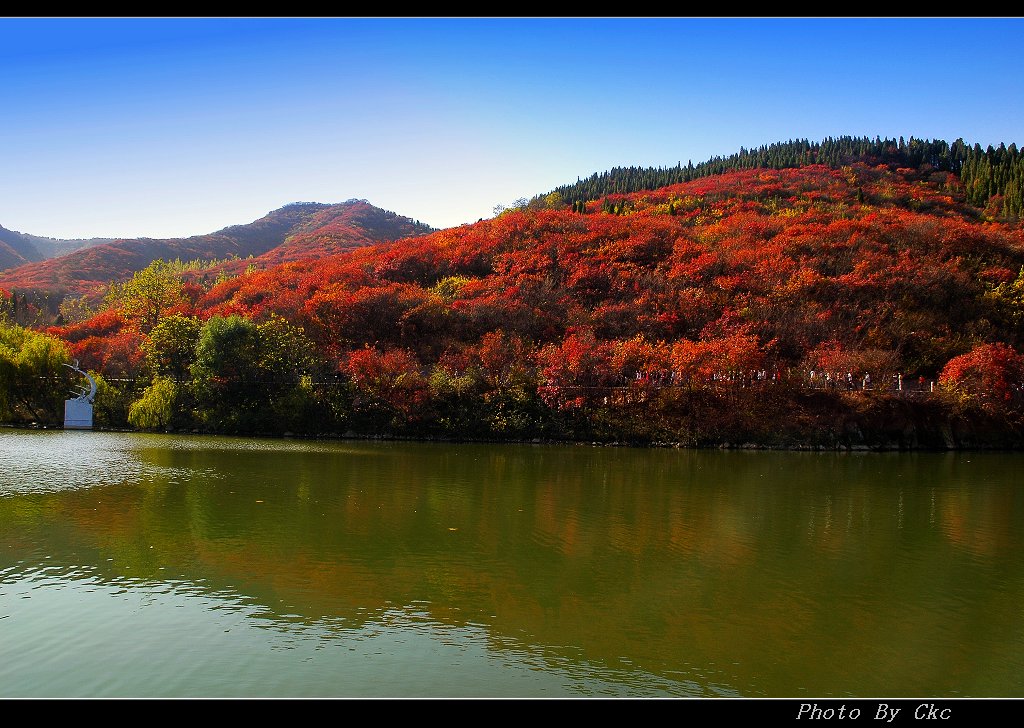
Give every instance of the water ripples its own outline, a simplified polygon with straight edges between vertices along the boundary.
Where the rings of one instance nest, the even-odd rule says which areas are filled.
[[[1024,577],[1019,565],[1019,498],[1010,487],[846,482],[838,475],[767,482],[758,458],[717,455],[722,477],[700,481],[653,467],[671,453],[595,452],[595,465],[579,450],[584,474],[531,460],[536,449],[463,448],[103,433],[0,432],[0,696],[253,697],[465,697],[710,696],[960,691],[990,694],[1016,686],[1022,654],[1015,636]],[[967,682],[972,668],[990,683]],[[109,491],[72,492],[103,484]]]
[[[188,477],[190,470],[147,463],[139,457],[133,446],[133,441],[115,434],[81,431],[51,432],[13,431],[0,434],[0,451],[3,467],[0,471],[0,497],[25,494],[58,492],[127,482],[140,483]]]

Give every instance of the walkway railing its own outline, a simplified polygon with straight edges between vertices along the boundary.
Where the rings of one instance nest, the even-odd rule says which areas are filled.
[[[942,389],[936,380],[922,377],[912,378],[902,376],[846,378],[817,376],[804,378],[781,375],[777,377],[724,376],[700,380],[663,376],[642,377],[616,385],[563,385],[549,384],[538,387],[539,393],[547,400],[567,401],[581,398],[587,401],[605,404],[628,404],[646,401],[653,395],[665,392],[710,391],[725,393],[743,390],[768,390],[774,387],[833,393],[850,392],[868,396],[875,394],[911,398],[921,398],[937,394]]]

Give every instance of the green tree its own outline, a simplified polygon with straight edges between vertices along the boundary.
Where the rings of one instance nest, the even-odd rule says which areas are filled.
[[[302,330],[275,316],[260,324],[238,316],[210,318],[201,328],[191,371],[198,415],[207,425],[219,430],[250,431],[281,431],[297,426],[292,413],[308,411],[305,405],[300,406],[296,398],[303,399],[312,392],[310,374],[314,367],[312,346]]]
[[[0,322],[0,414],[4,419],[27,420],[54,425],[63,421],[63,401],[67,396],[70,385],[69,370],[63,365],[70,363],[70,355],[66,344],[55,337],[10,323]]]
[[[136,322],[142,331],[148,332],[156,326],[169,309],[186,301],[178,267],[173,264],[158,259],[149,264],[145,269],[137,272],[125,283],[111,285],[105,300],[108,307],[120,309],[126,319]]]
[[[141,398],[132,403],[128,412],[128,422],[134,427],[141,429],[166,429],[176,414],[176,406],[178,398],[178,385],[170,378],[157,376],[143,393]]]
[[[59,304],[59,315],[64,324],[77,323],[91,318],[96,312],[86,296],[79,297],[67,297]]]
[[[176,314],[172,314],[165,317],[153,327],[142,347],[148,365],[156,376],[169,377],[179,382],[188,378],[191,366],[196,359],[196,350],[203,324],[198,318]]]
[[[128,418],[131,404],[136,400],[139,395],[140,384],[130,380],[107,381],[99,373],[90,371],[91,376],[96,380],[97,390],[94,406],[94,424],[99,427],[124,428],[129,425]]]

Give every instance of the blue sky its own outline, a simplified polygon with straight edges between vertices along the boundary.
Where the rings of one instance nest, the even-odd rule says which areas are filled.
[[[669,166],[790,139],[848,135],[937,139],[1024,146],[1024,18],[346,18],[100,19],[0,18],[0,153],[0,226],[50,237],[182,237],[249,222],[293,201],[339,202],[355,197],[439,228],[491,217],[494,209],[617,166]]]

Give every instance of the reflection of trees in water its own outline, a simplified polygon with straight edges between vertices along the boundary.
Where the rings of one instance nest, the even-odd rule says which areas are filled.
[[[1007,565],[1019,551],[1020,506],[1010,486],[1015,460],[983,455],[773,453],[400,444],[323,448],[162,451],[160,465],[172,473],[190,471],[192,478],[36,496],[28,514],[18,498],[0,500],[0,516],[14,533],[38,539],[47,551],[94,562],[99,573],[151,579],[179,578],[237,593],[264,605],[271,620],[358,625],[413,604],[432,620],[457,627],[474,626],[526,646],[560,646],[611,666],[626,657],[638,668],[661,675],[729,655],[725,674],[745,675],[751,687],[792,684],[810,669],[824,685],[841,670],[879,681],[917,653],[925,664],[921,678],[952,658],[973,665],[1024,590],[1019,569]],[[958,653],[934,636],[958,635]]]

